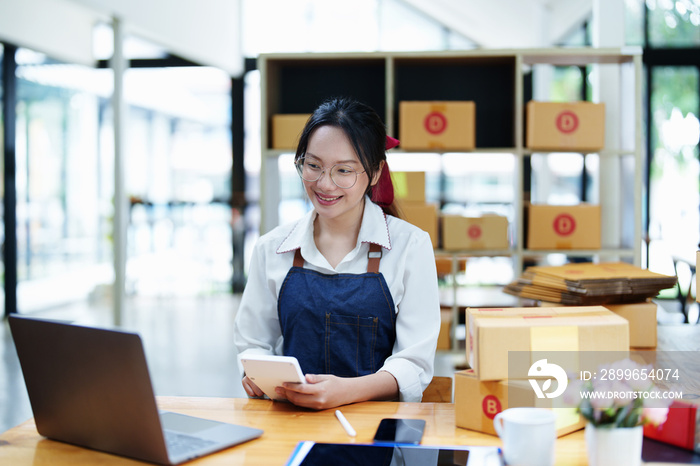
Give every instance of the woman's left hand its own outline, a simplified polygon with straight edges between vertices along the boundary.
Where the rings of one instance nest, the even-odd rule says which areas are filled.
[[[307,384],[285,383],[283,387],[276,387],[276,392],[295,405],[318,410],[333,408],[352,403],[370,400],[393,400],[398,398],[398,384],[392,375],[384,370],[373,374],[359,377],[339,377],[332,375],[309,374],[305,376]]]
[[[344,387],[347,386],[350,379],[345,379],[331,375],[306,374],[305,378],[307,383],[303,384],[295,383],[285,383],[283,387],[277,387],[276,392],[294,404],[300,406],[318,410],[331,408],[352,402],[345,397],[345,392]]]

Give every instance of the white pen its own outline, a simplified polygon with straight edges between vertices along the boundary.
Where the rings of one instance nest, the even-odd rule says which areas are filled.
[[[357,435],[356,432],[344,416],[340,410],[335,410],[335,414],[340,423],[348,435],[354,437]]]

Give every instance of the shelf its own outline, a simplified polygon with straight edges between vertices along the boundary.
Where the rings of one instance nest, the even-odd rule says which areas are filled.
[[[540,250],[524,249],[522,252],[523,257],[527,257],[530,258],[544,255],[557,254],[573,257],[584,257],[607,256],[634,257],[636,251],[632,249],[604,249],[586,250],[564,249]]]
[[[515,250],[469,250],[451,251],[436,249],[435,251],[435,255],[445,256],[460,257],[483,257],[481,256],[491,257],[512,256],[518,252]]]
[[[642,189],[643,183],[642,132],[642,55],[639,47],[611,48],[566,48],[451,51],[437,52],[386,52],[331,54],[262,54],[258,60],[261,76],[262,167],[261,172],[261,234],[277,226],[277,207],[280,199],[277,158],[294,150],[269,150],[270,116],[277,113],[310,113],[325,98],[341,95],[350,95],[367,103],[383,118],[389,135],[399,137],[399,102],[406,100],[473,100],[476,104],[476,148],[470,151],[418,150],[392,149],[391,157],[410,157],[421,154],[463,154],[466,159],[475,154],[512,154],[515,161],[512,165],[513,188],[510,249],[475,251],[435,251],[436,255],[452,257],[453,272],[458,269],[456,261],[465,257],[510,257],[515,275],[522,271],[524,263],[554,254],[594,260],[623,258],[640,266],[642,246]],[[620,247],[591,250],[531,250],[524,247],[524,206],[527,196],[524,189],[525,166],[533,155],[571,154],[598,155],[600,179],[598,197],[601,201],[602,222],[607,226],[602,233],[603,244],[616,244]],[[533,77],[543,65],[560,66],[578,66],[599,65],[600,82],[592,83],[606,108],[606,147],[597,151],[538,151],[525,147],[525,104],[533,98]],[[474,293],[468,295],[454,282],[448,302],[453,309],[454,329],[458,324],[458,311],[463,299],[476,307],[484,296]],[[512,296],[508,301],[498,298],[506,304],[514,304]],[[453,334],[453,349],[459,346]]]

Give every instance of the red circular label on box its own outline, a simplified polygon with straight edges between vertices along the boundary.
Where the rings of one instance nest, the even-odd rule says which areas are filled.
[[[571,215],[567,213],[563,213],[556,216],[553,223],[554,232],[561,236],[566,236],[570,235],[575,231],[576,227],[576,223],[575,218]]]
[[[447,124],[447,119],[442,113],[438,112],[431,112],[425,117],[424,122],[424,126],[427,131],[432,134],[439,134],[445,131]]]
[[[499,399],[493,395],[487,395],[482,402],[482,409],[485,416],[490,419],[493,420],[496,415],[503,410]]]
[[[467,233],[470,239],[476,239],[480,238],[482,234],[482,230],[480,226],[478,225],[472,225],[468,228]]]
[[[572,112],[567,110],[562,112],[557,116],[556,121],[556,125],[558,130],[563,133],[569,133],[573,132],[578,128],[579,124],[579,120],[576,114]]]

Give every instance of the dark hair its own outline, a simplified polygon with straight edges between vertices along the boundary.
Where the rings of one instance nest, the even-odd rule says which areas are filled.
[[[374,178],[379,171],[382,161],[386,161],[386,129],[382,120],[372,108],[361,102],[348,98],[333,98],[322,103],[314,112],[307,122],[301,134],[294,161],[296,161],[306,153],[309,141],[315,130],[323,126],[332,126],[341,129],[349,139],[370,181]],[[385,213],[399,217],[396,206],[392,202],[388,204],[380,204]],[[372,187],[368,185],[366,192],[374,202]],[[385,165],[385,171],[389,168]]]

